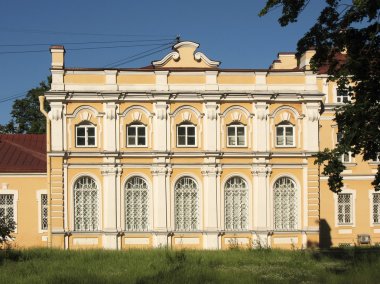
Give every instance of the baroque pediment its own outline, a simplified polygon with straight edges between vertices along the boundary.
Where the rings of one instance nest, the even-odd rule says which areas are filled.
[[[180,42],[173,46],[173,51],[168,54],[160,60],[151,62],[154,67],[162,67],[171,68],[175,67],[186,68],[215,68],[220,65],[220,61],[215,61],[210,59],[205,55],[202,52],[196,51],[200,44],[193,42],[188,41]]]

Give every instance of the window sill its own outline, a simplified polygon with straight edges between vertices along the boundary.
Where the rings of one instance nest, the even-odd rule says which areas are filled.
[[[347,167],[353,167],[357,165],[357,163],[349,162],[343,162],[343,165]]]

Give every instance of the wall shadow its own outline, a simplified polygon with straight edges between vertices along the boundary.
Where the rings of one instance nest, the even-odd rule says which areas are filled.
[[[331,248],[332,244],[331,233],[331,228],[328,223],[325,219],[320,219],[319,224],[319,236],[320,248]]]

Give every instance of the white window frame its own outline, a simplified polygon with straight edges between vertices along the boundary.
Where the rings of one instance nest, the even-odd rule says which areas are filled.
[[[9,195],[13,195],[13,203],[14,209],[13,207],[14,216],[14,220],[16,224],[14,233],[17,233],[18,229],[18,210],[18,190],[6,189],[1,189],[0,192],[0,194]]]
[[[226,134],[227,142],[227,147],[237,147],[235,148],[242,147],[247,147],[247,135],[246,126],[242,124],[232,124],[227,126],[227,136]],[[239,127],[244,129],[244,143],[243,145],[239,145],[237,144],[238,140],[237,129]],[[235,130],[235,134],[234,136],[236,144],[234,145],[229,143],[229,137],[230,137],[228,133],[229,132],[229,128],[234,128]]]
[[[181,148],[188,147],[196,148],[198,144],[197,141],[198,137],[197,136],[197,126],[193,124],[178,124],[176,128],[176,132],[177,144],[176,142],[177,148]],[[189,145],[187,141],[188,141],[188,128],[191,128],[189,127],[193,127],[195,131],[195,144],[193,145]],[[179,137],[178,131],[180,127],[182,127],[186,128],[185,133],[185,140],[186,144],[184,145],[179,145]]]
[[[177,179],[176,180],[173,185],[173,192],[172,205],[174,209],[172,215],[173,221],[172,221],[174,225],[174,230],[178,232],[198,232],[202,226],[202,196],[200,184],[194,176],[188,175],[184,174],[186,175],[181,176]],[[176,189],[178,182],[184,178],[188,178],[192,179],[195,183],[196,184],[197,196],[197,209],[196,207],[197,213],[197,228],[187,230],[177,229],[176,214],[177,213],[176,206]]]
[[[274,178],[272,183],[271,186],[270,194],[271,210],[271,221],[272,227],[274,231],[283,232],[281,231],[289,232],[293,232],[299,230],[301,227],[301,199],[301,189],[300,185],[294,176],[290,174],[284,174],[286,175],[281,175]],[[288,178],[293,181],[295,185],[295,189],[296,193],[295,198],[296,198],[295,203],[296,225],[294,229],[289,229],[275,228],[275,220],[276,216],[275,207],[275,193],[274,191],[276,182],[282,178]]]
[[[226,231],[247,231],[250,226],[250,198],[249,185],[246,179],[238,175],[233,175],[229,177],[228,178],[224,183],[223,206],[224,206],[223,211],[223,215],[224,227]],[[231,228],[227,228],[226,221],[227,216],[226,211],[227,208],[226,203],[227,199],[226,198],[226,193],[229,191],[233,191],[236,190],[241,194],[241,192],[245,191],[246,195],[246,214],[244,217],[246,218],[246,226],[245,228],[241,227],[237,229]],[[245,185],[245,187],[235,188],[227,188],[227,185],[229,181],[234,178],[240,178]],[[241,217],[240,215],[239,223],[241,224],[242,215]],[[235,210],[234,206],[233,205],[233,210]],[[233,221],[232,223],[233,227],[234,227]]]
[[[36,193],[37,202],[38,214],[38,233],[44,233],[48,231],[48,227],[46,230],[42,229],[42,196],[43,194],[48,195],[48,191],[46,190],[38,190]],[[49,205],[49,200],[48,202],[48,207]]]
[[[150,186],[147,179],[140,174],[135,174],[130,176],[126,179],[124,183],[123,194],[123,210],[123,219],[124,231],[127,232],[145,232],[150,230],[150,226],[151,222],[150,218],[151,210],[151,201],[150,203],[151,197],[151,193]],[[126,194],[128,190],[132,190],[127,188],[127,185],[130,180],[135,178],[139,178],[143,180],[145,182],[146,186],[147,199],[146,203],[147,209],[146,215],[147,213],[147,228],[145,229],[140,229],[142,228],[136,229],[127,229],[127,222],[126,217],[127,209]],[[138,207],[142,207],[140,203]],[[133,188],[132,191],[134,190]]]
[[[126,134],[126,143],[127,147],[147,147],[148,139],[147,127],[143,124],[129,124],[131,125],[127,125]],[[145,144],[143,145],[138,145],[138,129],[140,128],[144,128],[145,132]],[[136,143],[134,144],[129,144],[129,139],[128,130],[130,127],[136,129],[135,136],[134,136]]]
[[[276,147],[286,148],[291,147],[296,147],[295,134],[295,126],[289,123],[285,124],[280,124],[275,127],[275,143]],[[288,145],[286,143],[286,128],[289,128],[287,127],[292,128],[292,133],[293,143]],[[277,129],[279,128],[283,128],[283,139],[284,143],[283,145],[277,144]]]
[[[91,124],[80,124],[75,126],[75,143],[77,148],[93,148],[97,147],[97,127],[94,125],[90,123]],[[80,128],[84,128],[85,130],[85,137],[84,135],[85,141],[85,145],[78,145],[77,141],[78,135],[78,129]],[[88,128],[94,128],[94,135],[95,141],[94,145],[89,145],[88,142]]]
[[[376,194],[380,194],[380,192],[376,192],[376,191],[372,189],[370,190],[369,191],[369,201],[370,207],[369,205],[370,217],[370,227],[379,226],[380,226],[380,213],[379,216],[379,222],[375,223],[374,221],[373,208],[374,205],[373,200],[373,195]],[[380,207],[380,204],[379,205]]]
[[[342,104],[346,103],[351,102],[351,96],[350,96],[347,94],[347,100],[348,101],[344,102],[344,99],[346,96],[340,95],[339,94],[338,88],[336,87],[334,88],[335,96],[335,102],[341,104]]]
[[[337,194],[334,194],[335,212],[335,227],[355,227],[356,221],[356,190],[349,189],[345,188],[343,188],[342,191]],[[346,223],[348,224],[342,223],[344,224],[339,223],[338,214],[338,195],[340,194],[351,194],[352,199],[351,210],[352,217],[351,219],[351,223]]]

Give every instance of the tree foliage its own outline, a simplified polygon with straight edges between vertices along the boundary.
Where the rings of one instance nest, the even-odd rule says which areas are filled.
[[[5,244],[10,240],[12,239],[12,234],[15,230],[16,228],[16,224],[13,218],[8,216],[1,216],[0,219],[0,245],[4,245]]]
[[[12,107],[11,115],[11,119],[8,123],[4,125],[0,125],[0,133],[20,133],[37,134],[46,132],[46,120],[44,116],[39,109],[39,101],[38,97],[42,95],[50,89],[51,81],[51,77],[48,77],[46,81],[40,82],[38,87],[29,90],[24,98],[15,100]],[[49,107],[45,101],[45,108]]]
[[[326,149],[318,154],[316,162],[324,167],[323,174],[329,177],[329,187],[334,192],[340,192],[343,186],[341,173],[345,168],[340,159],[343,153],[351,152],[354,156],[361,155],[365,161],[370,160],[375,160],[380,151],[380,11],[380,0],[352,0],[351,2],[339,0],[325,0],[326,4],[316,22],[298,43],[297,50],[298,55],[312,48],[317,52],[311,60],[312,68],[316,71],[322,67],[327,67],[330,80],[337,81],[338,91],[350,96],[352,101],[336,109],[336,120],[339,132],[344,135],[335,149]],[[263,16],[275,8],[282,8],[282,14],[278,20],[282,27],[296,21],[299,15],[307,6],[310,0],[267,0],[266,5],[259,14]],[[380,165],[373,183],[375,190],[380,190]]]

